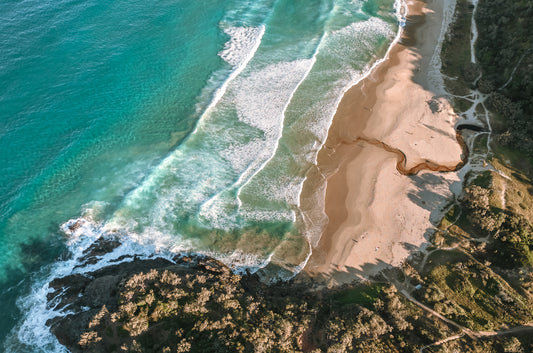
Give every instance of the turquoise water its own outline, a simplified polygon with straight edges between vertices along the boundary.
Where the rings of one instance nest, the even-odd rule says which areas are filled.
[[[44,328],[43,286],[47,278],[73,271],[72,255],[100,236],[120,235],[126,245],[121,252],[158,253],[194,251],[210,254],[236,266],[259,267],[270,261],[294,273],[304,264],[322,225],[310,223],[299,208],[301,187],[307,170],[314,162],[342,93],[365,74],[371,63],[383,54],[397,32],[397,20],[393,0],[350,1],[346,0],[192,1],[166,0],[153,3],[132,0],[99,2],[94,0],[48,2],[27,0],[23,2],[7,1],[0,3],[0,206],[0,299],[8,311],[0,320],[0,342],[9,351],[48,352],[60,350]],[[76,223],[84,226],[72,232],[67,225]]]

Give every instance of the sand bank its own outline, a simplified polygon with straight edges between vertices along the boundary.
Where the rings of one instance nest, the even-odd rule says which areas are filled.
[[[443,27],[443,13],[454,2],[438,0],[412,0],[407,2],[409,9],[408,22],[401,40],[389,51],[389,57],[366,78],[344,95],[329,131],[327,140],[318,156],[317,169],[310,172],[303,193],[311,193],[325,184],[325,212],[328,222],[305,269],[311,275],[321,275],[338,282],[352,281],[356,276],[370,276],[388,265],[397,265],[413,251],[424,245],[451,194],[450,185],[460,180],[455,173],[439,173],[432,170],[448,171],[461,167],[466,155],[453,127],[458,119],[446,98],[436,96],[440,90],[433,86],[430,75],[435,73],[433,55],[439,55],[439,40]],[[312,200],[304,194],[302,200]]]

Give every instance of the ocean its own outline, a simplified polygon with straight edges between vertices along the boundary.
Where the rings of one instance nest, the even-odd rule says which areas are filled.
[[[7,0],[0,3],[0,265],[0,297],[4,314],[0,320],[0,345],[6,352],[60,352],[65,351],[45,327],[46,319],[61,314],[46,305],[47,281],[56,277],[101,267],[124,255],[165,256],[185,251],[215,256],[238,271],[273,266],[284,277],[301,271],[324,227],[324,217],[310,215],[300,209],[301,190],[310,166],[314,165],[337,106],[344,92],[368,73],[398,35],[404,9],[401,0],[246,0],[204,1],[164,0],[153,3],[135,0],[101,2],[96,0],[20,1]],[[79,269],[78,257],[99,237],[119,238],[122,245],[93,264]],[[317,191],[316,204],[319,215],[322,195]]]

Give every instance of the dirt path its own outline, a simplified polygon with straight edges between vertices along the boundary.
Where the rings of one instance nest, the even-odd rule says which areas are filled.
[[[402,294],[407,299],[425,311],[450,325],[459,329],[463,333],[455,335],[446,338],[425,346],[420,349],[421,353],[426,349],[432,346],[440,345],[453,340],[458,339],[466,335],[475,340],[488,337],[501,336],[531,331],[533,333],[533,323],[529,323],[525,325],[497,331],[477,331],[467,328],[452,320],[447,318],[419,301],[412,296],[407,286],[389,277],[384,274],[385,278],[397,288],[398,292]]]
[[[470,157],[466,163],[466,169],[470,171],[481,172],[493,166],[484,164],[487,158],[492,151],[490,146],[492,135],[492,127],[490,123],[489,114],[484,104],[487,96],[475,89],[466,97],[473,105],[466,111],[462,113],[463,118],[468,122],[486,123],[488,131],[479,133],[472,135],[467,143],[470,151]],[[436,317],[450,325],[459,329],[461,333],[443,339],[420,348],[420,353],[422,353],[429,347],[441,345],[460,338],[466,335],[475,340],[490,337],[500,336],[533,331],[533,323],[529,323],[525,325],[497,331],[475,331],[465,327],[456,322],[445,317],[441,314],[415,299],[411,294],[414,290],[407,279],[402,284],[394,280],[385,276],[398,290],[403,295],[410,301],[431,315]],[[422,252],[424,256],[418,266],[419,272],[423,270],[430,255],[436,251],[441,250],[453,250],[459,248],[464,241],[477,241],[486,242],[490,240],[490,235],[486,237],[478,239],[467,239],[463,240],[451,247],[440,247],[431,251],[424,250]],[[471,0],[474,6],[471,24],[471,62],[476,64],[476,59],[474,50],[476,41],[478,37],[478,33],[474,15],[477,9],[478,0]],[[486,150],[482,152],[474,150],[474,143],[477,137],[485,133],[487,137]],[[501,195],[500,194],[502,209],[506,208],[506,184],[503,180]],[[445,231],[458,221],[461,214],[444,230]],[[477,112],[479,104],[483,108],[481,113]],[[462,97],[449,94],[453,97],[460,98]],[[453,203],[457,205],[457,200]],[[502,174],[499,170],[495,171]]]

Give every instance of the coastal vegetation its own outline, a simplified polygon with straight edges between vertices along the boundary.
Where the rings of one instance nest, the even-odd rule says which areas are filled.
[[[445,75],[444,77],[447,90],[452,94],[456,96],[463,96],[467,94],[472,82],[475,80],[476,72],[480,69],[471,63],[470,48],[470,28],[473,8],[468,0],[458,0],[456,6],[456,11],[454,15],[454,19],[446,35],[446,39],[443,44],[442,51],[442,71]],[[466,110],[468,102],[455,96],[453,104],[460,110]]]
[[[479,83],[481,88],[490,96],[488,102],[491,109],[496,113],[502,124],[498,141],[500,145],[507,146],[525,155],[530,162],[533,154],[533,126],[531,118],[533,114],[533,69],[533,34],[530,29],[533,25],[533,2],[528,0],[520,0],[509,3],[499,0],[480,0],[476,15],[476,21],[481,29],[476,48],[484,79]]]
[[[194,257],[177,258],[175,263],[160,259],[124,263],[90,273],[88,276],[74,275],[52,282],[49,300],[61,297],[61,304],[77,314],[57,319],[48,323],[61,342],[73,352],[295,352],[344,352],[349,351],[408,352],[458,331],[446,323],[424,314],[422,310],[405,299],[391,283],[355,284],[333,289],[312,289],[307,281],[296,281],[266,285],[254,275],[235,275],[229,268],[213,259]]]

